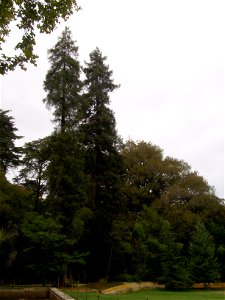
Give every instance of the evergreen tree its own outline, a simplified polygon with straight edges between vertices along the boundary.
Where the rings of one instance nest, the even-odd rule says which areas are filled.
[[[46,172],[48,195],[47,200],[49,212],[55,217],[62,226],[62,232],[66,237],[63,247],[64,254],[64,283],[66,283],[69,270],[73,263],[77,242],[82,235],[85,218],[89,212],[88,208],[83,214],[86,204],[86,179],[83,170],[84,165],[83,158],[83,150],[79,139],[77,130],[79,126],[80,119],[81,99],[81,91],[82,85],[80,79],[80,64],[78,60],[78,48],[72,39],[70,30],[66,27],[55,46],[49,52],[49,58],[51,65],[50,69],[47,74],[44,84],[44,89],[48,93],[44,101],[48,107],[54,109],[54,121],[57,127],[55,132],[51,137],[49,143],[50,154],[49,159],[49,163]]]
[[[63,283],[66,284],[67,280],[67,274],[72,273],[73,264],[77,262],[77,243],[82,237],[86,221],[89,218],[90,212],[86,205],[87,194],[86,193],[86,178],[83,171],[84,162],[83,161],[83,151],[74,132],[71,131],[55,133],[51,138],[50,145],[51,152],[49,159],[49,164],[46,173],[48,192],[47,202],[48,204],[48,210],[52,216],[54,216],[62,226],[61,235],[62,233],[65,237],[62,248],[64,253],[64,261],[63,265],[64,273]],[[82,249],[80,254],[78,255],[82,255]]]
[[[113,83],[112,75],[112,71],[109,70],[109,66],[105,64],[106,59],[97,47],[90,55],[90,62],[88,62],[83,70],[86,77],[84,81],[84,106],[85,104],[84,118],[82,123],[81,130],[86,151],[86,172],[90,179],[89,205],[94,211],[92,223],[88,234],[86,246],[91,248],[90,260],[89,261],[92,274],[95,278],[107,277],[110,267],[111,248],[110,233],[112,221],[115,216],[121,208],[120,203],[121,197],[120,193],[122,162],[118,151],[119,139],[116,131],[114,114],[109,107],[110,101],[109,93],[114,91],[119,86]]]
[[[160,279],[165,285],[167,289],[178,289],[190,287],[191,283],[190,277],[189,273],[187,269],[187,264],[185,258],[182,254],[183,244],[177,242],[176,236],[171,230],[169,221],[164,221],[162,226],[161,231],[159,238],[162,244],[161,253],[161,261],[162,275]]]
[[[218,264],[215,255],[215,245],[213,240],[206,228],[204,224],[200,222],[198,222],[195,227],[190,244],[189,248],[190,258],[189,264],[191,275],[193,281],[199,283],[201,282],[207,284],[214,282],[219,279]]]
[[[55,46],[49,50],[49,61],[51,65],[44,82],[44,89],[47,93],[47,97],[43,100],[46,104],[48,108],[54,108],[54,121],[62,132],[74,126],[78,123],[77,115],[81,101],[80,94],[81,90],[80,71],[80,64],[78,60],[78,48],[72,38],[72,34],[68,27],[66,27]]]
[[[15,141],[20,138],[22,138],[20,136],[16,135],[17,128],[15,126],[13,117],[9,116],[9,111],[0,109],[0,172],[3,172],[3,174],[6,174],[9,168],[17,166],[19,163],[20,152],[20,148],[15,146]]]
[[[118,86],[113,83],[112,72],[105,63],[106,57],[103,57],[102,54],[97,47],[90,55],[90,62],[86,64],[84,71],[86,78],[84,81],[85,92],[84,99],[86,106],[83,122],[81,129],[83,136],[83,141],[86,146],[87,152],[86,150],[87,156],[86,169],[91,177],[92,185],[92,202],[93,208],[98,208],[105,207],[113,202],[112,196],[118,179],[118,173],[121,168],[117,169],[121,161],[118,151],[119,138],[118,137],[115,126],[116,124],[113,112],[111,110],[108,106],[110,102],[109,93],[114,91]]]

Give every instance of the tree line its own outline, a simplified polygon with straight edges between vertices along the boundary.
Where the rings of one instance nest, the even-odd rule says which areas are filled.
[[[165,284],[169,288],[180,288],[190,286],[197,281],[207,283],[225,280],[225,209],[223,199],[219,199],[207,181],[182,160],[164,156],[161,147],[143,141],[135,142],[131,140],[124,142],[117,133],[115,116],[110,107],[110,94],[119,87],[112,78],[113,74],[106,62],[107,59],[97,47],[90,53],[88,62],[81,66],[76,43],[72,37],[71,31],[66,27],[53,48],[48,51],[50,66],[44,81],[46,96],[43,101],[53,113],[55,128],[52,134],[43,138],[27,143],[22,147],[16,147],[16,140],[20,138],[14,120],[6,110],[0,110],[0,283],[48,283],[64,285],[76,282],[88,282],[100,280],[115,281],[157,281]],[[8,181],[6,175],[11,168],[17,168],[18,174],[12,183]]]

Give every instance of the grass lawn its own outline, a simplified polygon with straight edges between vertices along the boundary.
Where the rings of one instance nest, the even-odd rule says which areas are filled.
[[[139,291],[128,293],[129,294],[107,295],[99,294],[87,292],[88,293],[68,290],[62,290],[73,298],[77,300],[202,300],[216,300],[221,299],[225,300],[225,292],[222,290],[199,290],[179,291],[173,292],[160,289],[147,289]]]

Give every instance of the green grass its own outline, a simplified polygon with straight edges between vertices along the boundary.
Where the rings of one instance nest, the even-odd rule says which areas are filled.
[[[136,292],[132,292],[127,294],[109,295],[98,294],[94,293],[87,293],[68,290],[62,290],[73,298],[77,300],[204,300],[216,300],[221,299],[225,300],[225,292],[222,290],[200,290],[178,291],[175,292],[158,289],[146,289]]]

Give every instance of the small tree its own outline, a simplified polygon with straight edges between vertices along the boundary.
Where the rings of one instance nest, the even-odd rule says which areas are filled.
[[[161,261],[162,273],[161,281],[165,283],[167,289],[176,289],[187,288],[190,284],[190,278],[189,273],[187,269],[186,262],[183,255],[182,256],[183,244],[176,241],[176,235],[171,231],[170,224],[167,220],[162,224],[161,233],[159,239],[163,245],[161,251]]]
[[[206,229],[204,223],[198,222],[195,227],[190,244],[189,248],[190,258],[189,263],[189,267],[193,281],[199,283],[201,282],[209,285],[210,283],[215,281],[219,279],[218,265],[217,260],[215,256],[215,245],[213,240],[209,233]]]

